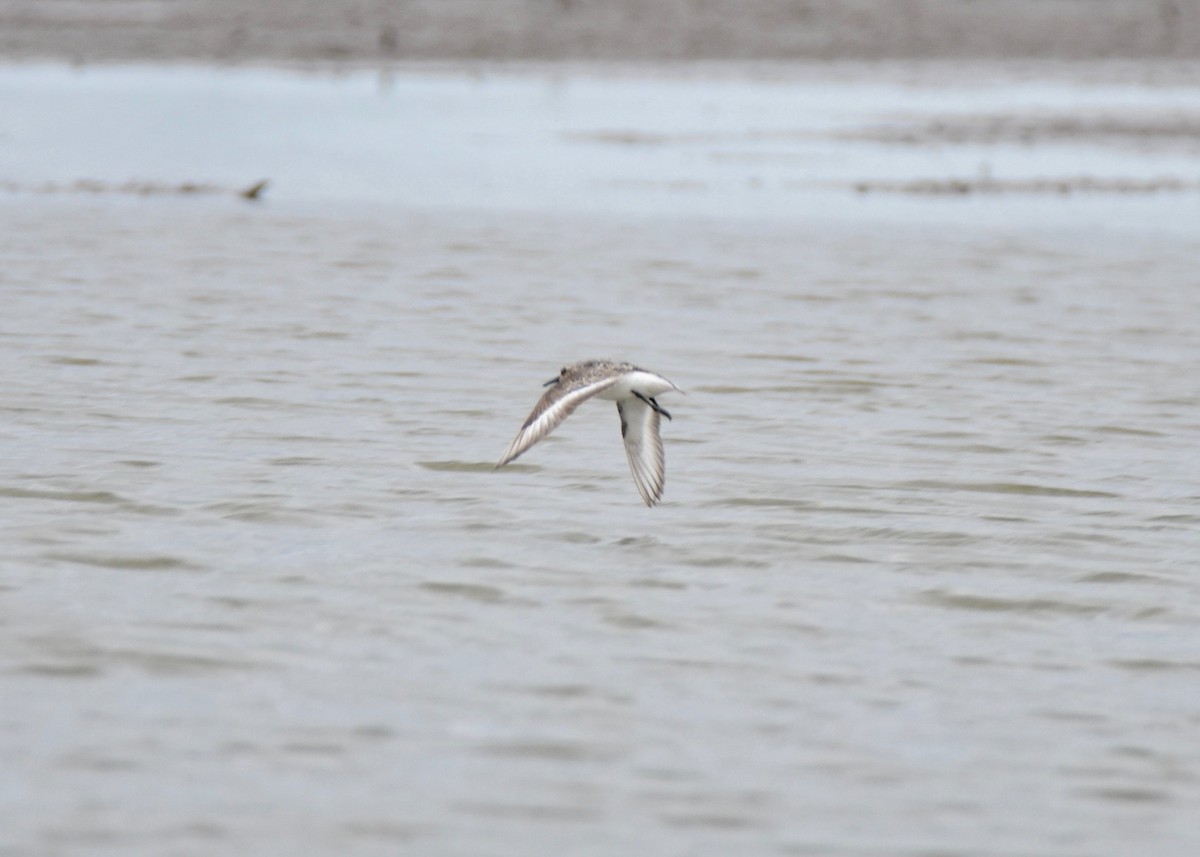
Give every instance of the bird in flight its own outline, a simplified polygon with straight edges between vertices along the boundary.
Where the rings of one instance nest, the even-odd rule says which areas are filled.
[[[658,404],[655,397],[669,391],[683,392],[665,377],[628,363],[599,360],[590,360],[564,366],[558,376],[543,385],[549,388],[536,405],[498,464],[497,469],[515,459],[551,432],[585,400],[594,397],[616,401],[621,423],[621,431],[634,480],[646,506],[653,506],[660,501],[665,480],[665,460],[660,431],[660,414],[671,420],[671,415]]]

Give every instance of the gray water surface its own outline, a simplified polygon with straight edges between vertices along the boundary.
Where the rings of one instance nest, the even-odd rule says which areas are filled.
[[[335,190],[318,171],[306,193],[282,182],[257,206],[226,196],[87,194],[23,190],[0,197],[0,529],[0,854],[430,854],[1193,855],[1200,846],[1200,584],[1197,580],[1200,516],[1200,237],[1178,221],[1194,197],[860,201],[848,190],[784,195],[756,213],[732,204],[698,158],[689,169],[713,179],[704,189],[650,186],[595,207],[561,202],[535,189],[521,206],[459,175],[461,205]],[[667,485],[662,507],[645,509],[629,476],[612,403],[588,402],[552,436],[501,472],[492,467],[560,363],[592,356],[632,360],[671,377],[688,395],[664,397]],[[234,152],[227,175],[164,168],[156,180],[275,178]],[[20,183],[148,177],[113,166],[54,175],[50,160]],[[294,86],[337,115],[328,80],[300,78]],[[918,91],[933,110],[959,104],[959,89]],[[601,101],[579,126],[618,126]],[[788,90],[744,82],[765,104]],[[472,132],[484,137],[498,126],[477,110]],[[30,112],[8,140],[42,127]]]

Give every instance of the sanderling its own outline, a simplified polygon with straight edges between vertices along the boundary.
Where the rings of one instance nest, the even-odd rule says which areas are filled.
[[[647,506],[653,506],[660,500],[665,480],[665,459],[660,433],[660,414],[671,420],[671,415],[657,403],[655,396],[670,391],[682,391],[668,379],[628,363],[598,360],[588,360],[563,367],[559,375],[544,384],[550,388],[539,400],[499,463],[497,469],[513,460],[551,432],[583,402],[593,396],[616,401],[621,423],[621,431],[634,480]]]

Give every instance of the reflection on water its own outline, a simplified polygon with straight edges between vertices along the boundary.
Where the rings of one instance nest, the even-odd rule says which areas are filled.
[[[0,70],[0,98],[17,131],[6,136],[0,192],[156,193],[249,192],[266,178],[270,199],[331,205],[384,204],[418,209],[592,213],[784,220],[812,216],[848,221],[953,221],[962,207],[910,206],[891,194],[1005,194],[972,211],[979,222],[1000,225],[1031,219],[1062,225],[1186,230],[1196,203],[1195,155],[1200,146],[1200,91],[1195,75],[1170,75],[1165,83],[1134,68],[1084,64],[1041,78],[1027,69],[935,63],[924,66],[805,66],[755,73],[733,69],[635,73],[618,66],[587,70],[523,68],[310,74],[264,69],[10,67]],[[1036,197],[1082,193],[1094,197],[1081,204],[1047,205]]]
[[[1196,554],[1200,509],[1196,235],[1152,228],[1178,211],[1178,198],[1130,203],[1154,214],[1140,225],[1127,213],[1092,231],[1112,201],[1024,200],[1028,219],[1002,217],[1016,209],[899,199],[858,219],[813,208],[759,218],[658,210],[656,189],[637,219],[614,209],[515,213],[493,198],[465,213],[405,198],[392,208],[351,193],[318,205],[282,180],[266,201],[17,195],[0,200],[0,275],[5,301],[0,487],[0,733],[3,845],[18,853],[394,853],[398,847],[429,853],[1083,854],[1195,854],[1200,772]],[[658,367],[685,388],[663,430],[669,464],[664,505],[649,511],[636,499],[607,405],[590,404],[511,468],[491,470],[542,381],[565,362],[598,355]],[[581,127],[615,127],[601,100]],[[657,149],[626,155],[652,174]],[[744,84],[766,106],[782,91]]]

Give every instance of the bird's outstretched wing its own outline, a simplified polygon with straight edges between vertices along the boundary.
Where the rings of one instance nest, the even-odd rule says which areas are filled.
[[[660,434],[660,415],[649,404],[640,399],[628,399],[617,402],[621,423],[622,434],[632,473],[639,491],[646,505],[652,507],[660,500],[665,482],[665,456]]]
[[[543,395],[521,428],[497,466],[501,467],[519,456],[537,442],[549,434],[585,400],[613,386],[619,381],[620,377],[610,377],[588,382],[573,382],[560,380]]]

